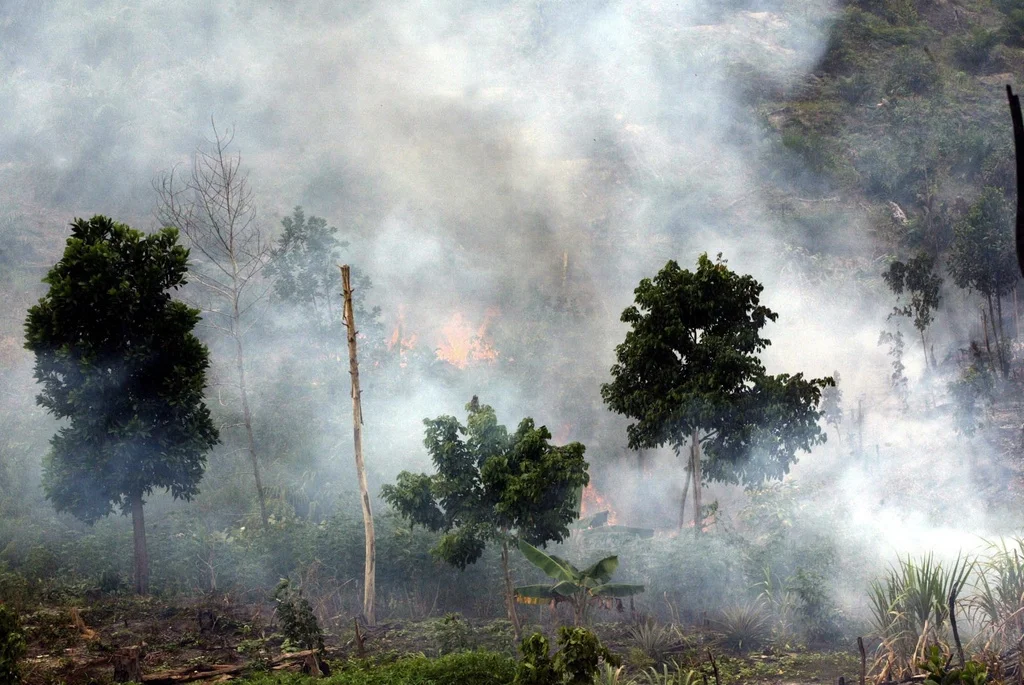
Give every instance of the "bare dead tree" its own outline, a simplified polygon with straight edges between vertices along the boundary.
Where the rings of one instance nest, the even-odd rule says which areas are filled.
[[[175,168],[157,178],[153,184],[158,196],[156,216],[163,225],[177,227],[187,240],[196,266],[190,274],[202,293],[202,301],[197,303],[204,313],[204,323],[223,334],[235,348],[235,373],[243,422],[263,526],[267,526],[268,518],[265,495],[253,432],[251,411],[247,390],[245,336],[253,322],[254,309],[266,296],[270,286],[259,278],[269,260],[271,247],[258,220],[253,194],[246,173],[241,170],[241,154],[228,152],[234,137],[233,129],[222,133],[211,119],[213,138],[195,150],[190,169],[182,174]]]

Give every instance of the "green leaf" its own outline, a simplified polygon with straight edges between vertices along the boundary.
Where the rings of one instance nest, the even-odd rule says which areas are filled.
[[[579,572],[570,564],[556,557],[549,555],[523,540],[519,540],[518,545],[520,550],[528,560],[550,577],[560,581],[576,581]]]
[[[609,556],[597,562],[590,567],[583,571],[581,575],[586,579],[596,580],[598,584],[607,583],[618,568],[619,562],[617,556]]]
[[[560,596],[568,597],[575,594],[582,589],[580,585],[571,581],[561,581],[551,588],[554,593]]]

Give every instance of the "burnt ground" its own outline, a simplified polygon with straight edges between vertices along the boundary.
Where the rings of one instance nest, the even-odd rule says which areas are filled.
[[[251,664],[257,670],[265,669],[269,660],[281,654],[286,645],[275,623],[272,604],[201,601],[171,601],[122,595],[64,604],[44,604],[21,614],[30,649],[23,665],[26,685],[105,685],[113,682],[113,657],[119,650],[141,645],[143,675],[226,664]],[[465,621],[461,632],[439,629],[443,622],[436,619],[417,621],[391,621],[361,632],[367,658],[386,662],[405,654],[437,655],[442,649],[477,647],[512,654],[513,641],[506,621]],[[726,682],[791,683],[830,683],[843,674],[848,680],[857,674],[858,660],[854,650],[837,652],[759,653],[740,656],[719,653],[718,665]],[[325,635],[328,660],[343,660],[359,657],[353,626],[340,626]],[[609,647],[629,662],[630,646],[625,623],[599,624],[595,628]],[[691,654],[679,652],[679,660],[704,659],[705,646]],[[298,661],[288,667],[298,671]]]

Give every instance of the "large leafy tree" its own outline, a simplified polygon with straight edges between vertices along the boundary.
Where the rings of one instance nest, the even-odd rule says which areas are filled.
[[[958,287],[981,293],[987,300],[991,325],[997,341],[997,353],[1004,376],[1008,374],[1009,362],[1002,322],[1001,298],[1013,290],[1019,277],[1013,235],[1013,207],[999,188],[987,187],[954,228],[954,238],[948,259],[949,272]]]
[[[899,299],[906,296],[908,300],[900,301],[890,316],[903,316],[911,318],[919,334],[925,358],[926,367],[930,365],[926,339],[926,332],[941,301],[940,289],[943,279],[934,272],[934,258],[923,252],[904,262],[895,259],[883,274],[883,278],[890,289]]]
[[[440,559],[461,569],[478,560],[489,542],[499,543],[504,574],[507,611],[517,635],[520,631],[509,564],[509,544],[517,538],[539,545],[567,538],[570,524],[577,516],[578,491],[590,482],[582,443],[574,442],[560,447],[548,443],[552,436],[545,426],[536,427],[532,418],[523,418],[514,434],[498,423],[492,406],[480,405],[475,396],[467,407],[468,417],[465,427],[452,415],[426,421],[425,444],[437,471],[434,475],[401,472],[395,484],[382,487],[382,496],[397,511],[412,522],[443,533],[433,553]]]
[[[218,433],[203,400],[209,351],[192,333],[201,313],[171,298],[170,291],[185,285],[189,252],[178,243],[178,231],[168,228],[148,236],[101,215],[88,220],[75,220],[63,257],[47,274],[48,293],[28,311],[25,346],[36,354],[35,378],[43,387],[36,401],[64,423],[51,441],[52,448],[45,462],[44,490],[56,508],[91,523],[117,509],[132,514],[135,539],[135,587],[140,594],[148,592],[148,564],[143,513],[144,498],[156,488],[168,489],[173,497],[188,500],[195,496],[205,468],[205,452],[218,441]]]
[[[768,375],[758,356],[771,342],[761,335],[761,328],[778,316],[759,302],[763,288],[752,276],[733,273],[720,258],[713,263],[704,253],[692,273],[670,260],[654,279],[643,279],[635,291],[635,304],[624,311],[621,320],[632,327],[616,350],[617,360],[611,370],[613,381],[602,386],[602,395],[609,408],[634,420],[627,428],[629,446],[634,449],[671,445],[677,453],[687,444],[690,452],[687,470],[694,489],[694,524],[699,532],[702,523],[701,494],[704,479],[734,483],[757,484],[766,479],[781,479],[795,460],[795,453],[826,440],[818,424],[821,389],[832,384],[831,378],[805,379],[802,374]]]

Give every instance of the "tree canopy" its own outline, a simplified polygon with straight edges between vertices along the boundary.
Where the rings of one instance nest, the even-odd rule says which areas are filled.
[[[56,508],[91,523],[118,508],[126,512],[156,488],[165,488],[176,498],[191,499],[196,493],[205,468],[205,453],[219,438],[203,396],[209,362],[207,349],[192,332],[200,312],[172,299],[169,291],[185,285],[189,252],[179,244],[176,229],[165,229],[148,236],[100,215],[88,220],[76,219],[63,256],[44,279],[50,290],[27,314],[25,346],[36,354],[35,378],[43,387],[36,401],[57,418],[66,420],[51,441],[52,448],[45,462],[44,490]]]
[[[699,488],[702,468],[710,480],[750,484],[783,477],[795,459],[796,450],[807,450],[826,439],[818,424],[821,389],[832,384],[831,378],[805,379],[801,373],[768,375],[758,356],[771,342],[761,335],[761,329],[778,315],[759,302],[763,286],[750,276],[733,273],[721,258],[714,262],[701,254],[695,271],[684,270],[672,260],[652,279],[643,279],[635,291],[635,304],[624,311],[621,320],[631,326],[622,343],[616,347],[616,362],[611,370],[613,380],[602,387],[602,396],[611,409],[634,420],[627,428],[629,447],[636,449],[670,445],[678,452],[684,444],[698,445],[708,459],[703,468],[699,456],[689,466],[694,475],[696,518],[700,521]]]
[[[452,415],[424,421],[426,428],[425,444],[437,471],[434,475],[400,472],[396,484],[382,487],[383,498],[402,515],[414,523],[444,533],[435,551],[439,558],[462,569],[480,557],[488,541],[506,539],[512,534],[540,546],[549,541],[560,541],[568,535],[570,523],[577,518],[578,490],[589,483],[583,445],[577,441],[564,446],[550,445],[551,434],[545,426],[536,427],[532,418],[523,418],[514,434],[498,423],[494,408],[474,402],[467,405],[468,417],[465,427]]]
[[[395,484],[382,487],[382,497],[402,516],[433,531],[443,533],[433,552],[441,560],[462,569],[478,560],[489,542],[500,543],[505,577],[506,605],[517,636],[519,628],[508,561],[510,541],[515,537],[542,546],[551,541],[560,541],[569,535],[569,524],[578,517],[578,492],[590,482],[582,443],[575,442],[562,446],[550,445],[551,435],[545,426],[536,427],[532,418],[523,418],[514,434],[498,423],[493,407],[479,404],[476,397],[467,405],[468,417],[466,426],[450,415],[425,420],[425,444],[437,471],[434,475],[401,472]]]

